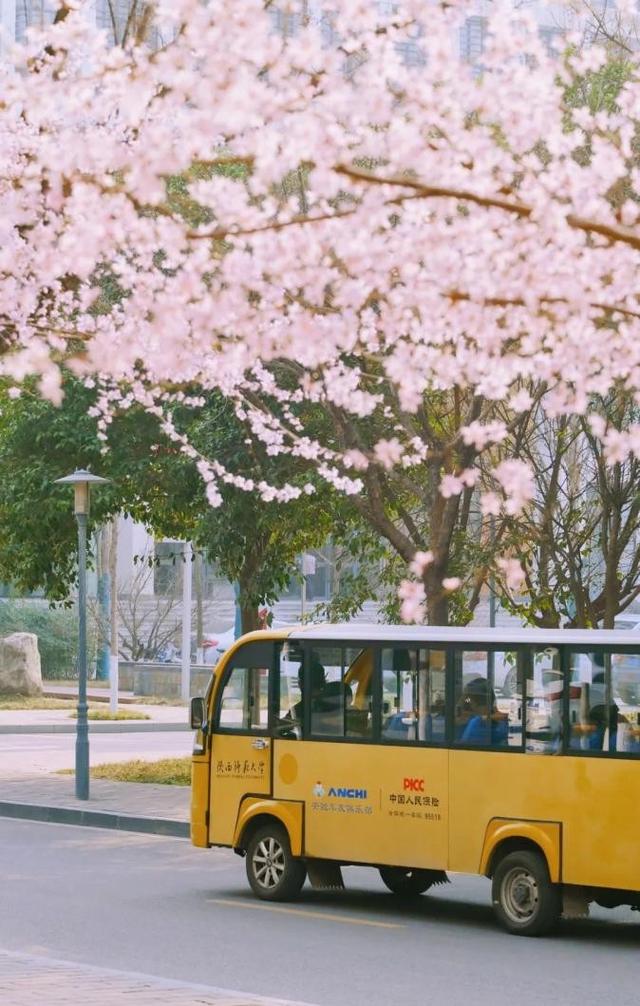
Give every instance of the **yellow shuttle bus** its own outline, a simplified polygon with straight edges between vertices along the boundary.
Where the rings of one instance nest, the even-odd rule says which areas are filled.
[[[550,930],[562,914],[585,915],[592,900],[605,907],[628,905],[640,911],[640,633],[626,631],[559,631],[354,625],[320,625],[249,634],[237,641],[216,666],[206,697],[192,700],[192,727],[197,730],[192,771],[191,838],[196,847],[229,846],[245,858],[249,884],[260,899],[287,900],[298,895],[307,877],[314,886],[342,887],[341,865],[377,866],[384,884],[397,895],[415,896],[448,879],[447,870],[492,877],[492,900],[498,920],[512,933],[534,936]]]

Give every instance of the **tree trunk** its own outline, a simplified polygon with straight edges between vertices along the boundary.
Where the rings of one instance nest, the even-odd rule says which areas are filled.
[[[449,622],[449,609],[447,593],[442,586],[442,580],[446,575],[446,564],[438,564],[434,562],[428,566],[423,575],[423,583],[426,596],[427,624],[432,625],[447,626]]]
[[[435,626],[447,626],[449,623],[449,610],[447,596],[437,596],[431,598],[427,605],[427,624]]]
[[[255,592],[252,588],[255,572],[260,568],[256,558],[256,553],[253,553],[245,559],[244,566],[239,575],[237,582],[238,588],[237,603],[240,609],[242,634],[260,629],[259,620],[259,605],[255,603]]]
[[[620,609],[619,582],[617,568],[613,569],[609,568],[611,564],[607,563],[606,589],[605,596],[605,603],[602,624],[602,629],[613,629],[615,626],[615,617],[618,613]]]
[[[240,598],[241,620],[242,630],[243,634],[248,632],[255,631],[260,628],[259,621],[259,614],[258,607],[249,603],[245,603],[243,599],[242,589],[241,588]]]
[[[607,516],[609,527],[605,540],[608,546],[605,555],[605,600],[603,616],[603,629],[614,629],[615,617],[619,610],[620,604],[620,587],[619,570],[621,557],[619,543],[621,516],[621,510],[620,505],[613,505],[610,512]],[[621,466],[616,463],[613,474],[614,484],[614,499],[616,503],[620,498]]]

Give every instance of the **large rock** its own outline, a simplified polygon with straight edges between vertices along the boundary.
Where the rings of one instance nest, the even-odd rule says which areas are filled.
[[[0,639],[0,693],[27,696],[38,695],[42,693],[42,686],[41,665],[36,634],[19,632]]]

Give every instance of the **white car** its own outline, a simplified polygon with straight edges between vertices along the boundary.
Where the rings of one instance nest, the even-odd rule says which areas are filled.
[[[222,632],[209,631],[204,633],[202,644],[203,655],[202,656],[202,663],[207,666],[215,666],[221,656],[231,644],[234,640],[234,627]]]
[[[619,630],[640,631],[640,617],[638,614],[628,613],[621,613],[614,618],[614,629]]]
[[[210,666],[214,666],[235,640],[235,627],[231,626],[228,630],[218,633],[213,632],[205,633],[203,646],[204,652],[203,656],[204,664]],[[278,620],[274,620],[269,628],[276,629],[285,627],[290,624],[285,621]]]

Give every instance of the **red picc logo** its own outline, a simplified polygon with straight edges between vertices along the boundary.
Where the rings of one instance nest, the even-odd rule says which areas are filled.
[[[403,783],[403,788],[406,792],[408,790],[414,792],[424,792],[424,778],[405,777]]]

